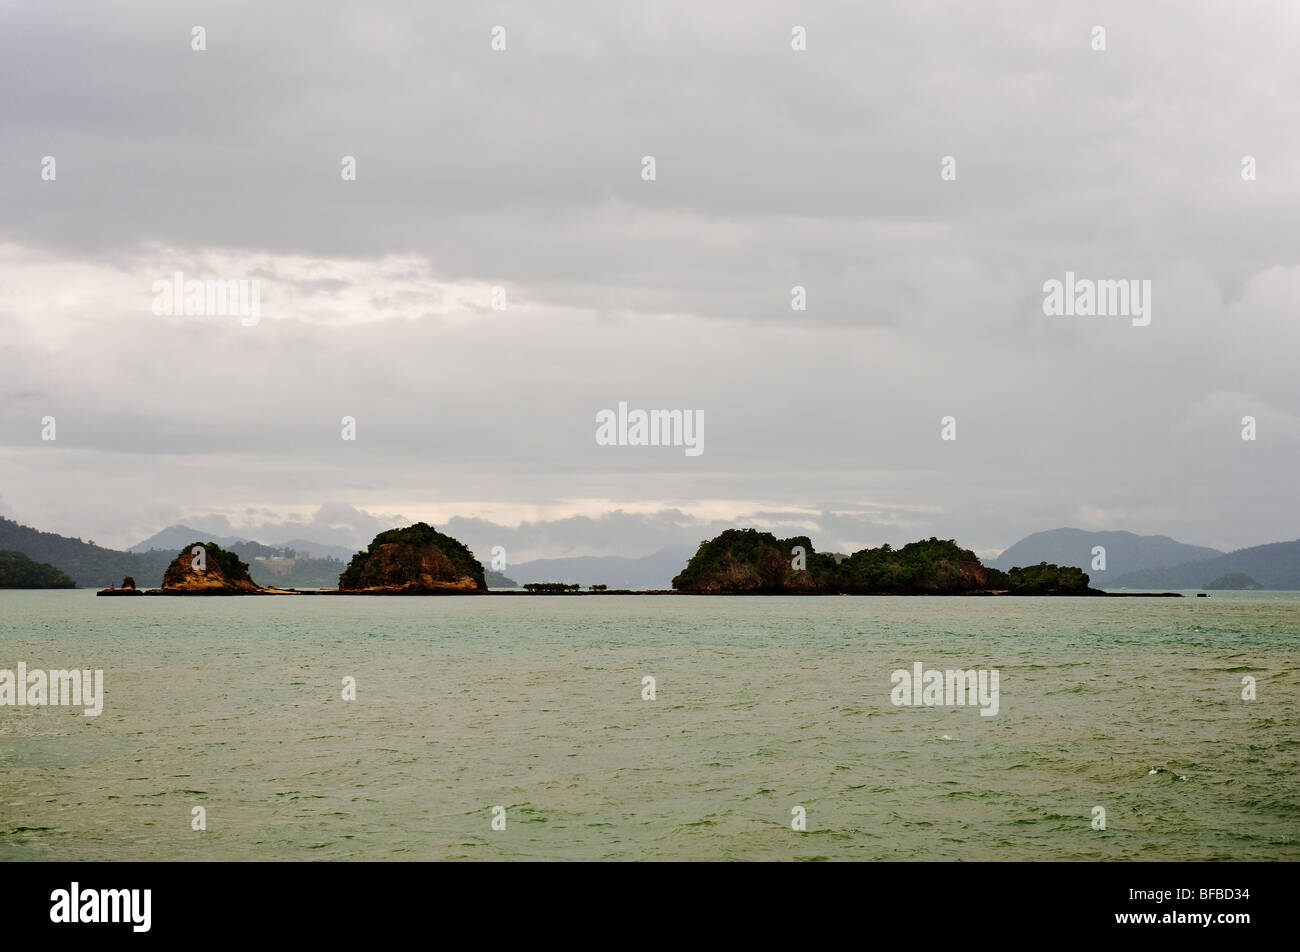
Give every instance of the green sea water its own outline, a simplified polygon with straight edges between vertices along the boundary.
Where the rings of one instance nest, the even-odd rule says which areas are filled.
[[[0,668],[102,668],[105,706],[97,718],[64,707],[0,707],[0,860],[875,860],[1296,860],[1300,852],[1300,593],[1217,593],[1210,599],[770,597],[262,598],[101,598],[74,592],[0,592]],[[927,667],[999,670],[999,712],[987,718],[975,707],[910,707],[891,704],[891,671]],[[1245,676],[1257,679],[1256,700],[1241,699]],[[341,699],[343,678],[356,678],[356,700]],[[206,810],[206,831],[191,829],[195,806]],[[806,812],[806,831],[791,829],[795,806]],[[504,807],[505,830],[491,829],[495,806]],[[655,678],[655,700],[642,699],[645,676]],[[1106,810],[1106,829],[1093,829],[1095,806]]]

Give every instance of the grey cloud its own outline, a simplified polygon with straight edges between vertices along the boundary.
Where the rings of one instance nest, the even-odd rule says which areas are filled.
[[[456,514],[468,534],[501,535],[542,555],[657,548],[727,521],[692,515],[721,507],[780,520],[815,511],[819,547],[938,534],[978,549],[1000,548],[1032,530],[1085,522],[1230,547],[1295,535],[1290,475],[1298,464],[1295,301],[1300,292],[1298,104],[1274,91],[1300,87],[1295,8],[1278,3],[1233,10],[1231,30],[1214,7],[1104,3],[1078,10],[1017,1],[993,5],[693,4],[493,3],[450,10],[411,2],[321,16],[316,5],[232,3],[186,13],[164,4],[27,6],[8,11],[1,54],[0,261],[0,475],[12,510],[40,526],[133,543],[182,513],[259,511],[257,525],[363,540],[375,524],[345,512],[328,524],[276,516],[340,498],[362,513]],[[172,273],[266,281],[267,311],[256,329],[221,319],[158,318],[149,313],[149,281]],[[1065,273],[1153,280],[1153,323],[1044,317],[1041,285]],[[704,410],[706,453],[594,445],[594,413],[618,403]],[[583,516],[476,524],[470,504],[546,512],[578,507]],[[336,272],[285,267],[286,255],[351,265]],[[1244,445],[1236,431],[1243,413],[1260,416],[1260,441]],[[494,313],[481,287],[507,287],[512,310]],[[226,251],[246,254],[246,274],[217,273]],[[38,419],[59,419],[58,445],[40,445]],[[509,51],[490,52],[488,27],[507,25]],[[957,415],[959,440],[939,441],[939,417]],[[809,51],[788,49],[794,22],[808,26]],[[1108,27],[1108,51],[1087,48],[1093,22]],[[208,51],[188,49],[193,21],[208,28]],[[958,180],[939,181],[940,157],[957,156]],[[643,154],[658,158],[658,182],[638,178]],[[1240,180],[1243,154],[1258,157],[1259,181]],[[340,181],[341,156],[357,156],[358,181]],[[341,416],[358,419],[357,443],[339,440]],[[40,182],[38,163],[55,154],[58,182]],[[808,311],[789,310],[793,284],[808,288]],[[663,505],[652,520],[628,511]]]

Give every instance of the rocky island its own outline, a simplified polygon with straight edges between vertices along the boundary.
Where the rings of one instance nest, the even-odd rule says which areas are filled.
[[[931,539],[910,543],[896,550],[887,545],[860,550],[848,556],[817,553],[806,535],[779,540],[772,533],[749,529],[731,529],[703,543],[682,572],[672,582],[674,590],[688,594],[933,595],[1082,595],[1105,594],[1089,587],[1089,576],[1076,567],[1043,564],[1004,572],[985,567],[971,550],[963,549],[952,540]]]
[[[366,550],[356,553],[340,577],[337,594],[477,594],[487,591],[483,567],[464,544],[421,521],[408,527],[389,530],[377,535]]]
[[[146,593],[137,587],[135,580],[132,576],[126,576],[123,581],[120,587],[111,586],[97,592],[97,596],[141,596]]]
[[[164,575],[161,594],[233,595],[260,594],[265,591],[250,578],[248,564],[233,553],[212,542],[193,544],[184,548],[167,569]]]

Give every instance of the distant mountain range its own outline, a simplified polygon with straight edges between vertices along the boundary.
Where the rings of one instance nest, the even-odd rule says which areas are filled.
[[[1041,562],[1078,567],[1090,575],[1094,587],[1104,587],[1119,575],[1143,570],[1160,568],[1223,556],[1223,552],[1216,549],[1177,542],[1169,537],[1156,535],[1144,536],[1125,531],[1095,531],[1070,528],[1061,528],[1031,534],[1007,549],[996,559],[985,564],[1005,571],[1015,566],[1035,565]],[[1093,549],[1097,545],[1105,548],[1106,569],[1102,571],[1093,569]]]
[[[1171,589],[1210,588],[1212,583],[1228,575],[1240,574],[1257,583],[1261,588],[1279,590],[1300,590],[1300,540],[1289,542],[1273,543],[1241,549],[1216,558],[1187,562],[1169,567],[1147,569],[1107,579],[1105,584],[1117,588],[1150,588]]]
[[[157,549],[169,550],[173,555],[183,546],[198,539],[214,542],[225,548],[252,541],[241,537],[217,536],[183,525],[175,525],[167,528],[128,549],[130,553],[143,553]],[[316,559],[336,559],[347,562],[357,550],[342,546],[320,544],[309,540],[293,539],[280,544],[276,548],[291,550]]]
[[[1078,566],[1090,575],[1091,584],[1097,588],[1172,589],[1209,588],[1225,576],[1241,574],[1265,590],[1300,590],[1300,540],[1253,546],[1226,554],[1214,548],[1184,544],[1165,536],[1142,536],[1124,531],[1096,531],[1062,528],[1032,534],[1007,549],[988,565],[1005,570],[1015,565],[1032,565],[1043,562]],[[1101,572],[1092,568],[1093,546],[1103,546],[1106,551],[1106,570]]]

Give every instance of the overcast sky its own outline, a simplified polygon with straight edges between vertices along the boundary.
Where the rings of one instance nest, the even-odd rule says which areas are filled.
[[[1293,3],[607,3],[3,3],[0,24],[0,513],[39,528],[126,547],[175,522],[275,541],[296,536],[353,546],[389,525],[421,519],[459,530],[476,550],[500,538],[514,560],[568,554],[636,554],[697,541],[731,523],[810,533],[818,549],[846,550],[938,534],[990,555],[1031,532],[1061,526],[1157,533],[1224,549],[1294,538],[1300,439],[1300,7]],[[1150,319],[1045,315],[1043,283],[1066,275],[1151,281]],[[596,445],[596,413],[619,405],[702,412],[705,449]],[[153,284],[181,271],[188,280],[259,280],[261,317],[155,315]],[[807,310],[791,310],[794,285],[806,287]],[[1257,440],[1240,438],[1245,415],[1257,418]],[[342,440],[342,417],[356,418],[356,440]],[[940,439],[946,415],[956,417],[956,440]],[[791,49],[794,27],[806,28],[806,50]],[[342,177],[343,156],[356,157],[356,180]],[[56,418],[56,439],[42,440],[44,416]],[[506,310],[492,309],[492,288],[505,288]],[[944,156],[955,158],[956,180],[941,178]]]

